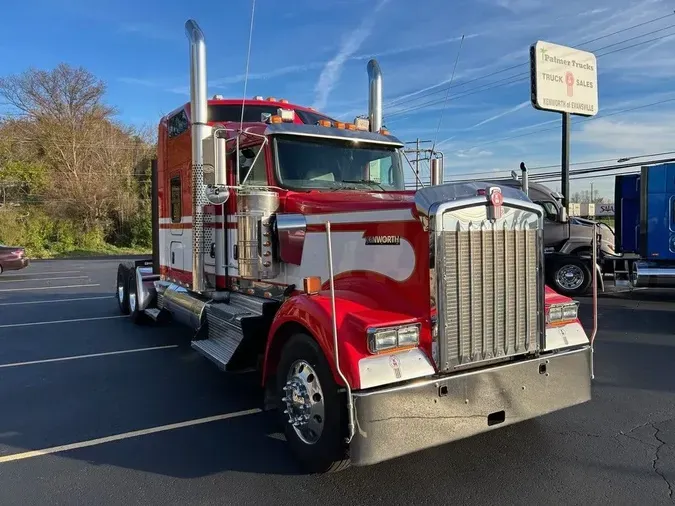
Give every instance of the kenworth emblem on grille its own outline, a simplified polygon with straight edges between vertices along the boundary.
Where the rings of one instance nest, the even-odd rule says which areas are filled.
[[[503,215],[503,196],[500,188],[496,187],[492,187],[488,189],[489,200],[488,209],[488,218],[491,220],[495,220],[500,219]]]

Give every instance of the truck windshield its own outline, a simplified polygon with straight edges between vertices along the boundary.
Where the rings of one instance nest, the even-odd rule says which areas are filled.
[[[285,136],[275,138],[275,149],[278,179],[281,185],[293,189],[321,189],[334,190],[341,189],[383,191],[404,191],[403,165],[400,151],[396,147],[373,144],[358,143],[350,140]]]

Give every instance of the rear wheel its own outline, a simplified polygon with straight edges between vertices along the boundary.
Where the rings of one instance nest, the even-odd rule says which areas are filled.
[[[128,286],[129,269],[125,265],[121,264],[118,266],[116,286],[116,297],[120,311],[123,314],[128,315],[130,311],[129,301]]]
[[[139,309],[138,302],[138,288],[135,268],[128,271],[127,286],[129,308],[129,314],[130,318],[134,323],[139,324],[143,322],[144,313]]]
[[[345,441],[346,431],[346,408],[343,396],[339,393],[329,365],[318,344],[309,336],[301,332],[292,336],[283,348],[276,376],[277,394],[281,400],[279,410],[287,441],[293,452],[306,470],[315,473],[337,472],[349,467],[348,445]]]

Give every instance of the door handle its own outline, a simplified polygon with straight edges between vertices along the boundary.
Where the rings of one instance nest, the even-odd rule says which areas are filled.
[[[175,252],[171,252],[171,263],[174,264],[175,262]]]

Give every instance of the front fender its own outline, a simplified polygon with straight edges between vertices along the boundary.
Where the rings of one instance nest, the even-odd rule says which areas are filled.
[[[284,342],[290,336],[288,331],[302,327],[317,341],[330,365],[337,384],[343,386],[344,382],[340,377],[335,366],[333,347],[331,298],[329,293],[321,292],[313,295],[303,294],[296,295],[284,302],[277,312],[269,332],[263,365],[263,385],[274,374]],[[374,309],[377,305],[364,300],[363,296],[352,292],[336,290],[336,314],[340,368],[353,390],[361,388],[359,361],[363,358],[372,356],[368,350],[366,333],[368,326],[377,326],[400,325],[421,322],[424,330],[425,324],[419,317],[380,309]],[[421,345],[424,337],[431,341],[430,332],[423,332],[420,337]]]

